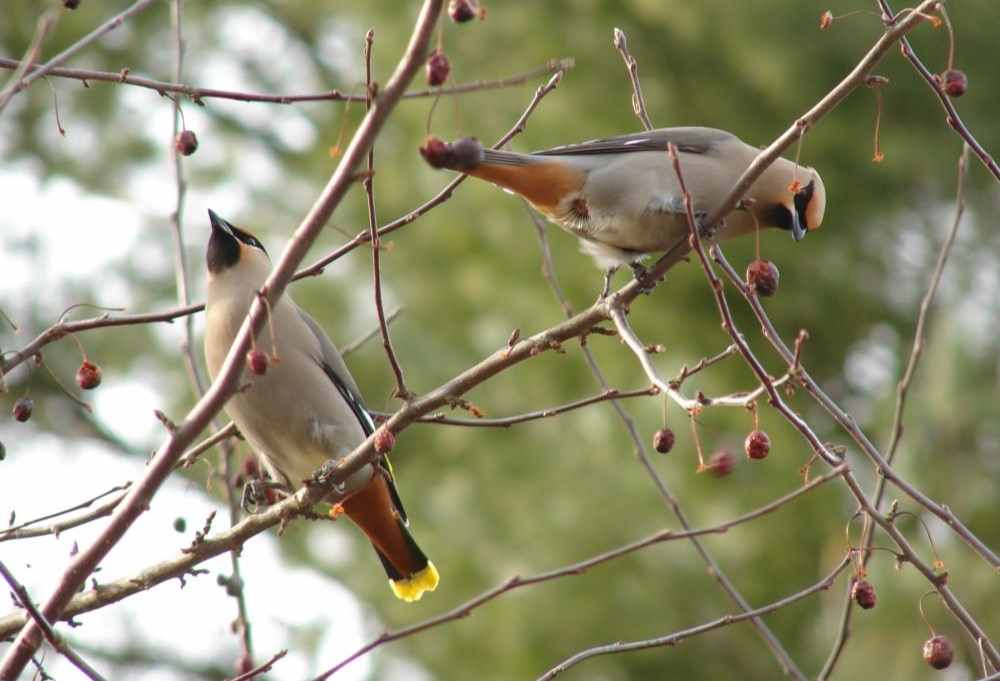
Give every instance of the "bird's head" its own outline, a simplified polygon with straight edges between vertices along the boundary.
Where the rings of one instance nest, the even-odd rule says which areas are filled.
[[[825,187],[819,173],[813,169],[796,165],[785,159],[778,159],[764,174],[752,191],[754,205],[751,209],[763,227],[775,227],[789,231],[797,242],[809,232],[819,228],[824,217],[826,200]],[[792,190],[797,186],[797,191]]]
[[[211,231],[206,252],[206,262],[210,280],[226,273],[245,273],[251,275],[266,275],[271,268],[269,258],[265,249],[258,239],[251,234],[234,226],[209,208]]]

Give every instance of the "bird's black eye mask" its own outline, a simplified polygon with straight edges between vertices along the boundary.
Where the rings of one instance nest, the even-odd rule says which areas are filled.
[[[809,204],[812,200],[812,196],[816,189],[816,180],[810,180],[809,183],[795,194],[795,211],[799,217],[799,223],[807,229],[816,229],[806,219],[806,211],[809,207]]]
[[[258,239],[252,235],[230,224],[230,227],[234,235],[238,240],[247,245],[259,249],[267,255],[266,249]]]
[[[214,274],[234,266],[240,260],[240,242],[250,247],[259,249],[267,256],[266,248],[252,235],[234,226],[209,210],[210,220],[213,228],[209,241],[206,256],[208,270]]]
[[[814,225],[809,225],[807,219],[806,212],[811,201],[815,190],[815,180],[811,180],[807,185],[796,193],[794,197],[794,206],[800,222],[807,230],[814,229]]]

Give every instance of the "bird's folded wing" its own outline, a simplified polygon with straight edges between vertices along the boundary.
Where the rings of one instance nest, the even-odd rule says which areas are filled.
[[[699,127],[677,127],[653,130],[594,140],[533,152],[536,155],[569,155],[614,154],[641,151],[665,151],[669,143],[675,144],[681,152],[700,154],[708,153],[713,147],[723,142],[735,139],[731,133],[716,129]]]

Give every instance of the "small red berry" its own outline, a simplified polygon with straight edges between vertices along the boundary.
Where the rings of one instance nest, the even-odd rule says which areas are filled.
[[[948,668],[952,663],[954,655],[954,650],[952,644],[945,636],[938,634],[925,641],[923,645],[923,659],[931,666],[936,669],[941,670]]]
[[[662,454],[670,453],[675,443],[675,434],[670,428],[665,427],[654,432],[653,441],[653,446],[656,451]]]
[[[20,422],[25,422],[30,419],[33,411],[33,399],[22,397],[15,402],[12,411],[12,413],[15,419]]]
[[[426,63],[426,71],[427,81],[430,86],[435,87],[442,85],[447,81],[451,69],[449,59],[439,48],[431,54]]]
[[[942,74],[941,79],[942,90],[949,96],[955,98],[960,97],[965,94],[968,86],[968,79],[965,73],[958,69],[949,69]]]
[[[870,609],[876,606],[876,594],[873,585],[869,582],[863,579],[855,579],[851,588],[851,598],[863,609]]]
[[[834,17],[831,11],[827,10],[821,14],[820,22],[819,26],[820,30],[825,30],[829,28],[833,25]]]
[[[748,285],[760,296],[768,297],[774,294],[778,288],[779,276],[778,268],[771,262],[763,259],[756,259],[749,264],[746,273],[746,280]]]
[[[258,349],[253,349],[247,353],[246,360],[251,372],[257,375],[263,375],[266,373],[268,366],[268,359],[266,354]]]
[[[447,163],[451,153],[450,145],[439,138],[433,137],[428,137],[419,149],[421,154],[428,164],[434,168],[442,168]]]
[[[391,431],[384,428],[381,428],[375,433],[374,444],[375,451],[380,454],[386,453],[392,450],[395,445],[395,436]]]
[[[80,388],[86,390],[90,390],[100,386],[102,379],[102,372],[99,366],[87,360],[84,360],[76,373],[76,381]]]
[[[451,19],[457,23],[465,23],[477,17],[481,19],[485,16],[485,10],[479,6],[477,0],[450,0],[448,8],[448,12]]]
[[[731,473],[735,465],[735,459],[730,451],[723,449],[715,453],[711,458],[706,468],[716,477],[725,477]]]
[[[185,156],[190,156],[198,149],[198,141],[194,132],[190,130],[185,129],[176,136],[174,144],[177,152]]]
[[[771,444],[769,437],[764,431],[754,430],[749,433],[745,441],[745,450],[748,457],[752,459],[763,459],[767,457],[769,453]]]

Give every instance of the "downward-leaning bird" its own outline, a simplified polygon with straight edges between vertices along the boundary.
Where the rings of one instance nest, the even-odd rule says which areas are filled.
[[[429,164],[482,178],[523,197],[550,220],[580,238],[582,249],[594,257],[603,269],[634,263],[647,254],[672,250],[687,240],[689,228],[677,175],[666,152],[669,142],[677,146],[681,168],[696,214],[707,214],[721,202],[760,151],[726,131],[702,127],[675,127],[588,141],[527,154],[486,149],[470,138],[450,144],[431,138],[420,149]],[[797,241],[821,224],[825,210],[825,187],[818,172],[779,157],[756,181],[744,195],[743,208],[730,212],[715,239],[729,238],[753,232],[757,226],[788,230]]]
[[[327,460],[344,457],[374,431],[374,424],[361,399],[361,393],[336,348],[315,320],[297,306],[286,292],[270,309],[274,338],[265,330],[256,342],[261,351],[271,355],[276,344],[279,358],[262,373],[244,371],[249,388],[236,393],[224,407],[275,482],[293,491]],[[213,380],[218,373],[252,303],[271,270],[271,263],[263,246],[252,234],[237,228],[210,210],[211,235],[207,247],[207,287],[205,353],[208,368]],[[341,503],[345,513],[367,536],[377,552],[396,596],[410,602],[438,586],[438,572],[412,538],[388,460],[383,459],[358,471],[346,482],[349,489],[361,488]]]

